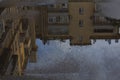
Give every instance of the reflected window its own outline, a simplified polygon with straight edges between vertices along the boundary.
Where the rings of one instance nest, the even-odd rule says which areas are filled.
[[[60,21],[60,16],[57,16],[56,18],[56,22],[59,23]]]
[[[79,8],[79,14],[82,15],[84,14],[84,8]]]
[[[79,27],[83,27],[84,23],[84,21],[83,20],[79,20]]]
[[[54,23],[56,21],[55,17],[49,17],[48,19],[48,23]]]
[[[51,18],[49,18],[49,23],[53,22],[53,19]]]
[[[50,5],[50,8],[53,8],[54,6],[55,5]]]
[[[62,6],[65,6],[65,4],[62,4]]]

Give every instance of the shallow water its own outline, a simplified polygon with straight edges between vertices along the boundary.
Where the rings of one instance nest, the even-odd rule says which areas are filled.
[[[36,40],[37,45],[39,46],[37,55],[38,59],[37,58],[37,63],[29,63],[26,71],[28,75],[31,75],[44,77],[55,78],[56,76],[57,80],[63,79],[61,80],[80,80],[78,79],[85,80],[118,80],[120,77],[120,43],[115,43],[115,42],[113,39],[111,45],[109,45],[107,41],[101,40],[97,41],[96,43],[90,46],[70,46],[69,44],[69,40],[65,41],[67,42],[54,41],[50,41],[49,44],[43,45],[41,41],[40,40]]]

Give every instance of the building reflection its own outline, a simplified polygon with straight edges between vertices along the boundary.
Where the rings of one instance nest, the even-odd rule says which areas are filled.
[[[0,8],[0,59],[0,74],[3,75],[18,75],[20,76],[24,74],[24,71],[28,62],[28,60],[33,63],[37,61],[36,50],[37,52],[37,47],[35,43],[36,38],[38,38],[42,40],[45,45],[49,40],[59,40],[63,41],[67,39],[71,40],[70,41],[70,45],[90,45],[92,44],[91,40],[93,40],[94,45],[97,39],[105,39],[110,45],[111,43],[111,39],[115,39],[115,42],[118,43],[118,39],[120,38],[119,29],[120,28],[116,25],[111,24],[114,22],[114,21],[104,17],[99,14],[99,11],[95,3],[91,0],[69,0],[69,2],[67,3],[58,4],[54,4],[38,6],[33,6],[29,7],[29,6],[16,7],[4,8]],[[36,17],[35,15],[29,16],[30,11],[36,11],[39,13]]]
[[[99,10],[94,2],[88,1],[70,0],[68,4],[65,3],[61,4],[57,4],[45,6],[44,7],[42,11],[42,8],[40,12],[41,14],[43,10],[44,10],[45,14],[42,15],[42,17],[44,16],[44,18],[40,18],[38,19],[42,19],[37,21],[42,21],[43,26],[42,27],[39,23],[37,26],[36,32],[38,32],[39,37],[36,38],[40,38],[43,42],[44,44],[49,40],[61,39],[62,40],[70,39],[70,45],[91,45],[91,40],[94,39],[94,40],[101,39],[110,39],[108,40],[107,40],[110,45],[111,39],[116,39],[116,40],[120,38],[119,32],[119,28],[118,26],[114,26],[111,21],[104,17],[99,14]],[[43,21],[44,19],[46,21]],[[41,32],[38,31],[41,30]],[[46,6],[46,9],[44,9],[45,8]],[[49,25],[46,25],[47,24]]]

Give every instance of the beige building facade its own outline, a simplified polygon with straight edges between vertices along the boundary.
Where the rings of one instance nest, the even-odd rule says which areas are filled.
[[[91,40],[93,39],[97,40],[95,39],[109,39],[110,42],[110,39],[119,39],[120,37],[119,31],[119,27],[112,25],[111,22],[101,15],[100,15],[96,9],[97,9],[95,5],[97,5],[91,0],[81,0],[83,1],[77,0],[70,0],[69,3],[69,12],[70,18],[69,31],[69,35],[72,36],[72,40],[71,38],[70,43],[72,45],[89,45],[91,44]]]
[[[70,42],[71,45],[84,45],[91,44],[91,42],[90,37],[93,32],[93,22],[92,18],[94,14],[94,3],[92,2],[82,2],[74,1],[75,0],[69,2],[69,12],[70,18],[69,31],[69,35],[73,36],[72,37],[71,41]]]

